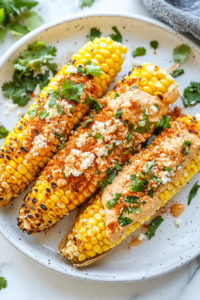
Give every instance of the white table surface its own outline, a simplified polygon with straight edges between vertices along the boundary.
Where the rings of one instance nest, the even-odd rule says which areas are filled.
[[[6,241],[4,237],[0,235],[0,277],[5,277],[8,283],[8,287],[0,291],[0,300],[19,300],[41,300],[68,299],[72,300],[107,299],[123,300],[127,299],[148,300],[186,300],[190,299],[195,300],[200,299],[198,287],[200,280],[200,256],[185,266],[165,276],[147,281],[135,283],[112,283],[112,284],[88,282],[69,278],[51,271],[37,264],[22,254]],[[96,0],[94,4],[91,8],[84,8],[82,11],[78,6],[79,0],[39,0],[39,5],[35,9],[43,18],[45,23],[77,13],[91,11],[115,11],[131,13],[152,17],[143,5],[140,0]],[[4,44],[0,44],[0,57],[16,40],[16,38],[8,35]]]

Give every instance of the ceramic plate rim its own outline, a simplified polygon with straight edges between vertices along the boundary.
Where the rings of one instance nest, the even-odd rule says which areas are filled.
[[[129,279],[118,278],[104,276],[97,277],[93,275],[86,275],[81,273],[73,275],[73,272],[67,271],[67,273],[58,267],[56,266],[52,267],[46,263],[40,258],[36,255],[22,246],[7,232],[5,228],[0,224],[0,233],[5,237],[7,241],[11,244],[18,250],[34,261],[43,266],[49,269],[57,272],[63,275],[78,279],[90,281],[101,282],[132,282],[141,281],[161,276],[168,273],[173,271],[178,268],[184,265],[196,257],[200,254],[200,245],[199,245],[187,255],[189,258],[185,257],[181,260],[179,260],[171,265],[170,263],[162,272],[162,269],[154,270],[154,274],[151,272],[143,278],[140,276],[135,276]],[[137,20],[145,22],[163,29],[176,36],[185,42],[193,48],[200,54],[200,50],[196,44],[188,38],[177,32],[169,26],[159,21],[143,16],[133,14],[114,12],[103,12],[99,11],[101,12],[82,13],[61,19],[45,24],[31,32],[12,45],[0,59],[0,68],[4,64],[9,57],[13,54],[22,46],[35,36],[42,32],[46,31],[46,30],[64,23],[85,18],[94,17],[107,17],[105,16],[128,18]]]

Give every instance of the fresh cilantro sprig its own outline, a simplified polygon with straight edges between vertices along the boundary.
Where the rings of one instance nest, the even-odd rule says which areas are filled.
[[[84,127],[88,124],[88,123],[93,122],[94,115],[91,114],[89,118],[90,119],[87,119],[84,123],[83,122],[81,126]]]
[[[9,133],[9,132],[4,126],[0,126],[0,139],[6,138]]]
[[[95,75],[99,77],[104,73],[101,68],[101,66],[96,66],[95,64],[88,61],[88,62],[85,63],[85,67],[83,69],[81,66],[77,66],[79,67],[77,68],[79,73],[80,73],[84,76],[88,75],[92,75],[96,76]]]
[[[194,82],[194,81],[190,83],[190,86],[186,87],[188,88],[185,88],[183,93],[184,97],[183,102],[185,106],[186,107],[190,105],[194,105],[193,106],[200,102],[200,82]]]
[[[190,153],[190,148],[192,144],[192,142],[187,140],[185,140],[182,145],[182,149],[183,157],[184,157]]]
[[[13,35],[17,36],[21,36],[26,34],[31,31],[40,26],[43,22],[42,18],[35,12],[30,10],[38,4],[38,2],[33,0],[1,0],[0,3],[0,39],[3,43],[8,30],[10,30]]]
[[[97,27],[94,27],[90,29],[90,36],[89,34],[90,41],[92,41],[96,38],[100,38],[100,37],[102,33]]]
[[[184,73],[184,69],[177,69],[173,71],[169,74],[173,77],[176,77]]]
[[[62,84],[61,82],[62,92],[63,93],[66,100],[73,100],[77,102],[80,102],[81,96],[84,88],[84,84],[82,82],[78,83],[75,83],[75,81],[67,79],[65,80],[63,80]]]
[[[146,49],[143,47],[140,47],[136,48],[134,51],[133,49],[132,55],[133,57],[142,56],[146,54]]]
[[[57,67],[55,63],[48,62],[53,59],[56,55],[56,48],[51,46],[46,46],[44,42],[40,41],[28,46],[27,50],[22,51],[19,58],[14,62],[14,72],[13,76],[12,81],[4,83],[2,87],[3,94],[5,98],[12,98],[14,104],[18,104],[20,106],[25,106],[31,98],[31,94],[34,90],[38,84],[41,90],[49,83],[50,70],[54,75],[57,71]],[[43,75],[41,68],[45,66],[47,69]]]
[[[123,217],[121,212],[118,218],[118,222],[120,226],[126,226],[133,222],[133,220],[127,217]]]
[[[154,132],[157,136],[164,128],[169,128],[171,127],[170,122],[170,117],[164,115],[160,121],[158,121],[153,125],[155,125],[155,129]]]
[[[79,0],[79,4],[80,8],[89,7],[91,7],[93,5],[94,1],[95,0]]]
[[[149,239],[151,239],[155,234],[156,229],[159,227],[164,220],[162,217],[163,216],[159,216],[157,217],[153,220],[151,222],[147,233],[145,234],[147,234]]]
[[[174,49],[173,54],[174,60],[175,62],[179,62],[180,63],[184,61],[190,53],[190,47],[184,44],[180,45]]]
[[[115,119],[119,118],[122,114],[123,116],[123,110],[121,109],[119,110],[118,110],[116,114],[114,116]]]
[[[0,277],[0,290],[7,287],[7,281],[4,277]]]
[[[112,26],[112,30],[116,33],[114,34],[110,34],[110,36],[113,41],[122,43],[122,36],[120,32],[119,31],[115,25],[113,28]]]
[[[197,181],[192,188],[189,194],[188,200],[188,204],[189,206],[192,200],[196,195],[200,187],[200,185],[198,183],[198,181]]]
[[[158,47],[158,42],[155,40],[150,42],[150,46],[154,49],[157,49]]]
[[[110,210],[113,208],[111,207],[116,207],[117,203],[121,196],[121,193],[116,193],[113,199],[109,200],[106,201],[106,207]]]
[[[87,96],[86,100],[86,104],[89,105],[91,104],[91,108],[94,108],[97,114],[99,112],[102,107],[102,105],[95,99],[89,96]]]

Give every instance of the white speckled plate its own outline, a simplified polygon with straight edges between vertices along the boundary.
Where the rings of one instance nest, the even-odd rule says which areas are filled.
[[[105,257],[87,268],[79,269],[73,268],[69,262],[63,261],[57,253],[57,246],[72,221],[73,212],[54,227],[45,233],[41,233],[34,236],[28,236],[18,229],[17,222],[18,212],[24,197],[30,188],[13,201],[10,206],[5,209],[0,209],[0,231],[10,243],[30,258],[50,269],[69,276],[87,280],[112,282],[117,281],[125,282],[142,280],[162,275],[175,269],[188,262],[200,253],[200,219],[199,194],[181,216],[182,222],[180,228],[175,227],[173,218],[169,217],[163,222],[156,234],[150,241],[145,241],[142,245],[128,249],[131,236]],[[61,65],[88,40],[87,35],[91,27],[98,26],[105,36],[111,33],[111,27],[116,25],[123,36],[123,42],[129,47],[128,55],[119,77],[128,72],[131,68],[132,59],[131,54],[134,47],[143,46],[147,49],[147,55],[139,57],[139,61],[154,62],[165,69],[173,63],[173,49],[182,43],[188,43],[191,48],[191,53],[188,58],[183,64],[186,73],[177,78],[181,89],[187,86],[191,80],[199,80],[200,60],[200,51],[192,42],[165,25],[157,21],[143,17],[116,13],[95,13],[84,15],[78,15],[59,21],[45,25],[28,34],[12,46],[0,60],[0,87],[6,81],[11,79],[13,70],[12,64],[22,50],[29,44],[42,39],[47,44],[55,45],[58,50],[56,61]],[[19,119],[16,115],[17,109],[8,116],[4,115],[6,102],[0,90],[0,120],[10,131]],[[187,203],[187,197],[192,186],[199,178],[199,173],[173,198],[180,202]],[[160,41],[156,56],[149,45],[151,40]],[[183,110],[187,113],[194,114],[200,110],[200,105]],[[180,107],[184,107],[180,98],[177,103]],[[25,112],[27,107],[21,111]]]

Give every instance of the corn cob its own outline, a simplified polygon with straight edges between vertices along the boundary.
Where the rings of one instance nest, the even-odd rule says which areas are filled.
[[[172,128],[167,130],[162,134],[165,136],[174,130],[174,135],[169,138],[177,140],[177,136],[183,129],[187,129],[188,134],[194,135],[197,141],[195,148],[195,153],[187,159],[187,154],[181,156],[189,162],[186,166],[183,162],[182,172],[180,172],[180,167],[176,165],[179,175],[175,174],[174,179],[158,188],[161,192],[158,193],[157,207],[156,205],[150,214],[138,214],[136,221],[127,226],[120,237],[114,241],[110,241],[107,228],[109,226],[105,215],[105,207],[102,203],[103,193],[102,191],[80,210],[78,214],[77,214],[71,227],[59,245],[59,251],[62,256],[67,258],[77,267],[86,266],[103,256],[110,251],[131,233],[141,226],[144,222],[148,221],[155,212],[175,195],[200,169],[200,119],[199,121],[194,117],[184,116],[184,117],[175,122],[171,123]],[[145,156],[146,152],[149,152],[159,145],[161,141],[158,136],[148,148],[147,150],[144,150],[139,153],[140,161]],[[120,182],[119,179],[120,175],[125,172],[130,174],[129,166],[114,180]],[[111,192],[112,183],[108,188]],[[174,154],[169,151],[169,156]],[[108,196],[105,190],[104,195]],[[180,125],[182,129],[178,129]],[[182,147],[182,152],[185,150]],[[132,160],[136,159],[137,155]],[[177,158],[179,154],[174,157]],[[141,161],[137,163],[140,165]]]
[[[35,179],[36,174],[46,165],[48,161],[58,149],[58,147],[69,135],[72,128],[83,119],[84,115],[88,112],[89,106],[86,100],[88,96],[95,98],[100,98],[107,90],[113,79],[121,69],[121,66],[126,55],[127,49],[124,45],[114,42],[109,38],[100,38],[88,43],[75,54],[72,56],[72,60],[65,65],[50,82],[48,86],[44,88],[39,97],[24,116],[19,121],[13,130],[6,139],[0,150],[0,206],[6,207],[12,198],[24,191],[28,184]],[[82,87],[82,93],[78,102],[71,100],[67,102],[62,99],[56,97],[56,102],[60,109],[59,113],[58,106],[51,108],[47,104],[51,97],[50,95],[51,91],[58,91],[65,80],[71,80],[78,84],[74,87]],[[86,62],[94,63],[100,70],[101,76],[91,75],[84,76],[76,71],[78,66],[84,68]],[[39,117],[39,112],[44,106],[50,115],[45,117]]]
[[[134,69],[118,83],[115,86],[100,102],[107,103],[107,107],[103,108],[98,114],[90,116],[77,130],[66,145],[48,164],[34,185],[30,193],[27,195],[20,211],[19,222],[19,227],[25,232],[29,234],[35,233],[45,229],[53,225],[91,196],[101,185],[105,185],[106,175],[116,167],[119,170],[124,162],[128,160],[132,153],[140,149],[141,144],[151,136],[156,121],[160,120],[167,111],[169,106],[167,100],[171,102],[177,99],[179,94],[172,78],[166,79],[166,93],[152,96],[142,90],[144,89],[143,81],[147,81],[144,76],[149,77],[159,75],[158,80],[161,76],[160,68],[155,66],[153,75],[145,70],[154,64],[146,64],[136,69]],[[148,119],[149,124],[149,128],[145,127],[140,131],[142,127],[138,127],[144,116]],[[130,102],[130,107],[123,107],[123,104],[128,98]],[[145,114],[149,106],[149,117]],[[134,90],[137,83],[138,90]],[[140,105],[140,98],[147,102],[141,101]],[[135,125],[135,132],[133,129]]]

